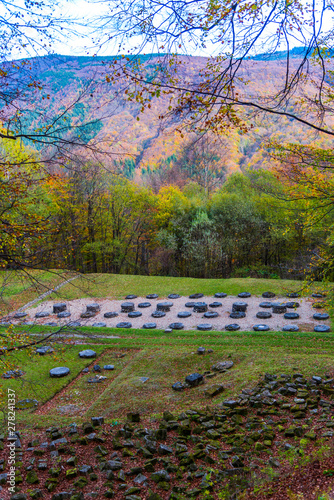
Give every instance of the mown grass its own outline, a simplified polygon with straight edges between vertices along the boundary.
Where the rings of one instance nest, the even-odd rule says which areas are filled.
[[[321,376],[327,373],[333,375],[334,336],[330,334],[272,332],[268,333],[254,332],[205,332],[186,331],[167,334],[160,331],[130,330],[121,332],[121,338],[85,338],[86,345],[59,346],[56,357],[29,355],[24,352],[16,353],[16,362],[26,373],[24,379],[1,380],[2,386],[16,389],[18,399],[29,397],[45,402],[75,380],[62,395],[62,400],[55,399],[55,407],[67,404],[81,404],[83,410],[76,416],[62,415],[54,408],[41,416],[30,410],[17,411],[17,420],[26,426],[37,427],[54,424],[64,425],[70,422],[86,420],[91,416],[104,415],[107,421],[122,420],[128,411],[139,411],[145,416],[159,414],[167,408],[174,411],[215,404],[228,397],[237,395],[242,389],[252,386],[265,372],[282,373],[292,373],[297,370],[307,375],[317,374]],[[215,362],[231,358],[236,365],[228,373],[216,376],[206,383],[223,383],[225,392],[212,400],[208,400],[203,393],[204,386],[176,394],[170,387],[176,381],[182,381],[188,373],[208,371]],[[96,360],[83,360],[78,357],[78,351],[91,346],[100,355],[99,364],[115,364],[115,371],[102,373],[108,380],[100,384],[88,384],[85,379],[94,375],[93,373],[76,378],[85,366],[96,364]],[[55,366],[68,366],[72,372],[68,377],[57,379],[49,378],[49,369]],[[83,335],[101,334],[101,329],[85,328],[79,329]],[[198,346],[213,349],[213,353],[200,356],[196,353]],[[115,358],[115,352],[127,352],[126,357],[121,359]],[[118,329],[108,329],[109,334],[120,334]],[[34,327],[36,333],[50,329]],[[139,378],[144,376],[150,379],[143,384]]]
[[[236,295],[242,291],[248,291],[253,294],[261,294],[265,291],[270,290],[277,294],[285,295],[287,291],[294,291],[298,290],[302,287],[302,283],[291,280],[276,280],[247,278],[219,279],[204,279],[169,277],[141,276],[128,275],[94,274],[79,277],[73,284],[65,285],[60,292],[61,298],[69,300],[84,297],[102,297],[120,299],[124,298],[127,294],[135,294],[139,296],[145,296],[150,293],[157,293],[161,298],[166,297],[171,293],[177,293],[184,296],[193,293],[203,293],[206,295],[212,295],[217,292],[224,292],[230,295]]]

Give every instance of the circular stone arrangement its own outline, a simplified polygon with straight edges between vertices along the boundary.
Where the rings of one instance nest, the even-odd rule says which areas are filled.
[[[96,352],[90,349],[89,349],[79,352],[79,357],[82,358],[95,358],[96,356]]]
[[[329,319],[329,314],[325,313],[315,313],[313,316],[314,319],[317,320],[325,320]]]
[[[208,331],[213,329],[211,328],[213,328],[211,324],[207,323],[205,323],[197,325],[197,330],[204,331]]]
[[[134,311],[135,306],[133,302],[125,302],[121,304],[121,312],[130,312]]]
[[[193,314],[187,311],[182,311],[178,313],[177,316],[177,317],[182,318],[186,318],[191,316]]]
[[[328,332],[330,331],[330,327],[326,325],[317,325],[314,327],[314,331],[316,332],[320,332],[323,333]]]
[[[298,325],[294,325],[288,324],[289,325],[284,325],[282,329],[282,331],[294,332],[299,331],[299,329]]]
[[[297,313],[294,313],[288,312],[284,314],[284,319],[290,319],[288,320],[299,319],[300,317],[301,316]]]
[[[230,318],[235,319],[241,319],[245,317],[246,317],[246,313],[242,311],[233,311],[229,316]]]
[[[259,319],[268,319],[272,317],[272,314],[269,312],[261,311],[257,313],[256,316]]]
[[[251,293],[247,292],[242,292],[238,294],[238,297],[241,298],[247,298],[251,297]]]
[[[223,298],[227,297],[227,294],[222,292],[223,293],[216,293],[215,292],[214,297],[219,298]]]
[[[161,318],[166,316],[166,313],[162,311],[154,311],[151,316],[154,318]]]
[[[150,299],[156,299],[158,298],[158,294],[149,294],[145,296],[147,297],[145,298]]]
[[[206,318],[212,318],[210,319],[218,317],[220,315],[216,312],[210,311],[206,312],[204,312],[206,313],[202,316]]]
[[[151,307],[151,303],[149,302],[142,302],[144,303],[140,303],[138,304],[138,308],[144,308]]]
[[[119,328],[132,328],[132,324],[129,322],[121,322],[117,324],[116,327]]]
[[[183,323],[179,322],[174,322],[169,325],[169,328],[173,330],[180,330],[184,328],[184,327]]]
[[[173,294],[169,294],[168,297],[170,299],[176,299],[180,298],[180,295],[178,294],[171,293]]]
[[[269,331],[270,329],[268,325],[264,324],[256,324],[258,325],[254,325],[253,328],[254,331]]]
[[[118,313],[116,312],[106,312],[104,315],[105,318],[113,318],[118,316]]]
[[[135,318],[143,316],[141,315],[143,314],[139,311],[132,311],[128,313],[128,317],[131,318]]]
[[[262,295],[263,298],[273,298],[277,295],[275,293],[268,291],[270,292],[264,292]]]
[[[225,330],[230,331],[236,331],[240,329],[240,325],[236,324],[228,324],[230,325],[225,325]]]
[[[152,322],[148,322],[144,324],[143,327],[145,329],[155,329],[156,327],[156,323]]]
[[[58,378],[63,377],[69,374],[70,372],[69,368],[65,367],[57,367],[50,370],[49,374],[51,378]]]

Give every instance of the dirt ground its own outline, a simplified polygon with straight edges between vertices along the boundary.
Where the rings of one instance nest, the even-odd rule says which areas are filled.
[[[46,324],[50,322],[55,322],[60,325],[79,320],[81,326],[91,326],[97,322],[105,323],[107,327],[114,327],[121,322],[130,322],[133,328],[142,328],[145,322],[155,322],[157,329],[164,329],[174,322],[182,322],[185,330],[195,330],[199,324],[206,323],[211,324],[213,330],[225,330],[225,326],[232,323],[240,324],[240,331],[251,331],[256,324],[267,324],[272,331],[280,331],[284,325],[293,324],[298,325],[300,331],[312,331],[315,325],[320,324],[330,325],[329,320],[319,321],[313,319],[313,314],[320,311],[311,307],[315,299],[306,297],[295,299],[277,297],[270,299],[254,296],[245,299],[234,296],[228,296],[224,298],[216,298],[208,295],[198,299],[191,299],[187,297],[182,297],[175,299],[148,299],[141,297],[134,299],[115,300],[83,298],[66,302],[67,310],[72,315],[67,318],[60,319],[52,312],[54,301],[46,301],[34,308],[27,309],[28,316],[21,320],[10,318],[13,323],[32,322],[39,324]],[[284,319],[284,314],[274,314],[271,309],[260,307],[260,302],[297,302],[300,306],[294,309],[289,307],[286,312],[298,312],[301,318],[294,320]],[[219,317],[213,318],[205,318],[203,313],[193,312],[193,308],[185,307],[186,302],[204,302],[208,304],[208,311],[217,312]],[[230,318],[233,303],[241,301],[248,304],[245,318],[237,319]],[[174,304],[164,318],[154,318],[150,315],[156,310],[156,305],[167,300]],[[120,312],[122,302],[134,302],[136,311],[141,311],[142,316],[135,318],[129,318],[127,313]],[[98,302],[101,311],[92,318],[84,319],[79,316],[86,311],[86,305]],[[272,312],[272,317],[268,319],[259,319],[255,316],[259,311]],[[187,318],[178,318],[177,314],[183,311],[191,312],[191,316]],[[51,314],[44,318],[35,318],[35,313],[44,311]],[[117,312],[118,316],[114,318],[104,318],[105,312]],[[141,308],[137,305],[143,302],[149,302],[151,307]],[[214,308],[209,306],[214,302],[221,302],[222,306]]]

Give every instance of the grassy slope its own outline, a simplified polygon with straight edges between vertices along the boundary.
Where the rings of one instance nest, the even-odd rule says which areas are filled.
[[[111,363],[115,365],[115,371],[102,373],[109,378],[105,383],[96,385],[87,384],[84,378],[79,377],[57,401],[56,406],[68,404],[82,404],[83,412],[79,415],[69,417],[61,415],[53,409],[47,411],[45,415],[37,415],[29,410],[17,412],[17,419],[26,425],[37,426],[49,425],[53,423],[65,424],[74,421],[87,420],[91,416],[103,414],[107,420],[122,419],[128,410],[140,410],[145,415],[160,413],[167,407],[173,410],[204,406],[218,402],[227,397],[238,394],[242,389],[254,385],[260,376],[266,372],[291,373],[295,370],[300,371],[306,375],[327,373],[334,375],[332,362],[334,351],[333,335],[297,333],[216,333],[180,332],[168,335],[161,332],[148,332],[140,330],[130,330],[122,333],[122,339],[91,339],[87,345],[92,346],[97,351],[98,355],[104,351],[102,358],[98,360],[99,364]],[[24,367],[27,382],[23,383],[20,379],[1,382],[4,387],[16,388],[18,399],[32,397],[44,402],[48,400],[77,376],[85,366],[97,362],[78,359],[78,351],[86,347],[82,346],[68,346],[59,350],[56,359],[52,356],[36,357],[31,358],[25,353],[18,353],[17,358],[18,366]],[[226,374],[215,377],[207,383],[223,383],[226,389],[224,393],[213,400],[208,401],[202,393],[204,386],[182,393],[176,393],[170,389],[173,382],[184,379],[187,374],[209,370],[213,363],[225,359],[232,359],[235,363],[234,368]],[[48,370],[55,366],[68,366],[71,370],[71,376],[61,379],[49,379]],[[213,349],[213,353],[200,357],[195,353],[199,346]],[[128,349],[126,357],[120,360],[115,357],[115,353]],[[138,379],[144,375],[150,379],[143,385]],[[91,372],[85,378],[92,376]]]
[[[303,283],[291,280],[277,280],[246,278],[220,279],[204,279],[124,275],[98,274],[81,275],[75,280],[61,288],[57,293],[53,293],[47,298],[51,300],[71,300],[86,297],[121,299],[130,294],[135,294],[139,296],[145,296],[150,293],[158,293],[161,299],[171,293],[177,293],[184,295],[200,292],[208,295],[212,295],[217,292],[224,292],[230,295],[236,295],[241,291],[248,291],[253,294],[259,295],[268,290],[275,292],[278,295],[284,295],[289,291],[293,291],[302,290]],[[23,295],[20,299],[23,305],[25,304]],[[320,286],[321,284],[314,284],[314,289]]]

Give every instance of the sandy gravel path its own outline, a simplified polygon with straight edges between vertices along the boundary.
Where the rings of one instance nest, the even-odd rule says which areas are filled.
[[[142,328],[145,323],[150,322],[156,323],[156,328],[164,329],[174,322],[182,322],[185,330],[192,330],[202,323],[208,323],[212,325],[213,330],[224,330],[226,325],[236,323],[240,325],[240,330],[250,331],[255,324],[267,324],[271,330],[280,331],[284,325],[295,324],[299,326],[300,331],[312,331],[315,325],[322,324],[330,325],[329,320],[323,321],[317,321],[313,319],[313,315],[320,310],[312,308],[312,304],[316,299],[306,297],[295,299],[291,299],[284,297],[276,297],[271,299],[255,296],[246,299],[233,296],[228,296],[224,298],[216,298],[212,296],[205,296],[198,299],[191,299],[187,297],[182,297],[175,299],[148,299],[141,297],[133,299],[116,300],[84,298],[66,302],[67,310],[71,314],[68,318],[60,319],[52,311],[54,301],[46,301],[36,307],[26,309],[28,315],[23,321],[44,324],[54,322],[60,326],[74,321],[79,322],[81,326],[90,326],[96,323],[105,323],[107,327],[114,327],[121,322],[130,322],[133,328]],[[298,302],[300,307],[293,309],[289,308],[286,312],[298,312],[301,318],[294,320],[284,319],[284,314],[273,314],[271,309],[260,307],[260,303],[265,301],[274,302]],[[218,316],[214,318],[205,318],[203,313],[193,312],[193,308],[185,307],[186,302],[205,302],[208,306],[208,311],[217,312]],[[230,318],[233,302],[246,302],[248,306],[245,318],[237,319]],[[156,309],[156,305],[167,300],[174,304],[164,318],[152,318],[152,314]],[[135,318],[129,318],[127,313],[120,312],[122,302],[134,302],[135,310],[141,312],[142,316]],[[86,311],[86,306],[95,302],[100,305],[100,312],[93,318],[83,319],[79,316]],[[272,312],[272,317],[268,319],[259,319],[255,316],[259,311]],[[35,319],[35,314],[42,311],[50,313],[48,317]],[[103,316],[107,312],[118,312],[118,317],[108,319]],[[178,318],[178,313],[183,311],[191,312],[191,316],[187,318]],[[149,302],[151,306],[144,308],[137,307],[142,302]],[[212,302],[221,302],[221,307],[209,307]],[[14,324],[20,321],[12,320]]]

